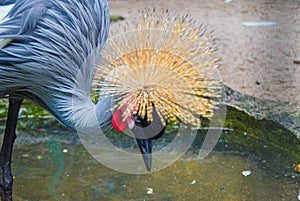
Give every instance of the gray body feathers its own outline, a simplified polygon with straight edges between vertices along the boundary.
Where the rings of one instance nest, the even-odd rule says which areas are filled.
[[[59,119],[62,123],[71,128],[75,128],[74,112],[86,110],[89,111],[95,109],[95,105],[90,101],[90,87],[95,72],[95,65],[99,62],[101,49],[102,49],[108,36],[109,26],[109,12],[106,0],[18,0],[14,1],[6,0],[0,0],[0,4],[15,3],[14,7],[10,11],[7,16],[0,25],[0,42],[9,39],[9,44],[3,43],[0,49],[0,97],[11,96],[21,96],[30,99],[48,110]],[[74,97],[82,103],[82,108],[73,108]],[[88,124],[88,119],[82,121],[83,127]],[[98,109],[102,110],[101,103],[98,103]]]

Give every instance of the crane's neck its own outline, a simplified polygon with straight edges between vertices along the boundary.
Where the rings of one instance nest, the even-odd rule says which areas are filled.
[[[45,107],[62,123],[68,127],[78,130],[90,128],[95,128],[100,126],[103,129],[107,130],[110,128],[111,112],[108,111],[111,107],[111,97],[100,97],[96,105],[94,104],[90,96],[92,81],[94,79],[95,71],[94,67],[98,65],[100,60],[100,51],[98,50],[91,53],[85,60],[77,72],[70,73],[71,77],[56,77],[56,80],[61,82],[53,86],[51,79],[44,80],[50,83],[43,84],[43,88],[39,87],[33,90],[36,96],[41,98],[41,102],[37,101],[41,105]]]
[[[73,128],[75,127],[76,130],[84,130],[91,129],[100,128],[105,132],[111,128],[111,120],[112,114],[110,110],[111,106],[111,98],[109,97],[100,97],[97,103],[98,104],[94,104],[89,97],[81,96],[83,97],[73,97],[72,104],[72,118],[70,122],[71,122]]]
[[[100,97],[96,105],[93,103],[89,95],[83,91],[74,90],[66,91],[57,91],[54,93],[42,93],[46,95],[40,100],[34,100],[39,104],[44,107],[57,118],[60,122],[66,126],[75,130],[82,130],[100,128],[105,132],[112,127],[111,122],[112,114],[110,110],[111,106],[111,98],[107,97]]]

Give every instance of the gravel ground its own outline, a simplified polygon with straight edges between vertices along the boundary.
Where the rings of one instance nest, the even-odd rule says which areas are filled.
[[[244,0],[234,0],[228,3],[222,0],[212,0],[208,1],[200,0],[189,0],[185,1],[175,0],[109,0],[111,14],[124,16],[126,20],[132,20],[137,17],[138,10],[155,7],[157,11],[167,9],[176,11],[181,14],[189,14],[201,24],[202,22],[208,25],[209,29],[214,31],[219,49],[218,53],[222,60],[222,65],[220,68],[220,72],[225,84],[238,92],[256,97],[262,99],[275,100],[286,102],[300,103],[300,1],[292,0],[254,0],[250,1]],[[275,22],[276,24],[272,26],[245,26],[243,22]],[[114,31],[118,29],[120,22],[112,23],[111,30]]]

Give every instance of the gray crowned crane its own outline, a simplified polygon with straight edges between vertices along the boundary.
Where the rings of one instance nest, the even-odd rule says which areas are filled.
[[[109,8],[106,0],[0,0],[0,5],[14,4],[5,18],[0,21],[0,97],[9,99],[8,115],[0,157],[0,191],[2,200],[12,200],[12,192],[13,178],[11,172],[11,159],[19,110],[23,99],[28,99],[49,111],[59,122],[72,129],[81,131],[94,126],[99,126],[105,132],[114,127],[117,131],[132,130],[143,157],[147,169],[151,171],[151,164],[152,140],[162,136],[168,122],[191,124],[198,127],[201,122],[199,116],[211,117],[213,112],[214,98],[218,97],[219,81],[215,76],[218,65],[218,58],[211,56],[216,49],[211,34],[202,26],[197,26],[190,16],[170,16],[167,10],[157,17],[157,11],[146,11],[141,13],[141,17],[138,21],[120,28],[118,34],[106,43],[108,37],[110,22]],[[161,129],[141,133],[139,128],[147,128],[150,123]],[[91,92],[94,88],[100,95],[98,101],[95,105],[91,99]],[[90,124],[90,115],[93,111],[96,115],[98,125]]]

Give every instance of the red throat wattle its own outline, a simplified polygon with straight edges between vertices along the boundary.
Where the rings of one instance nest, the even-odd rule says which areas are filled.
[[[122,132],[126,130],[128,126],[127,125],[126,121],[123,121],[122,118],[122,113],[120,109],[117,109],[113,114],[112,120],[112,124],[115,129],[120,132]]]
[[[127,105],[124,106],[120,108],[122,109],[118,109],[113,113],[112,120],[112,124],[115,129],[119,132],[123,132],[124,131],[128,128],[132,129],[135,123],[134,124],[134,120],[132,116],[133,115],[131,115],[124,120],[123,119],[123,113],[126,109]]]

